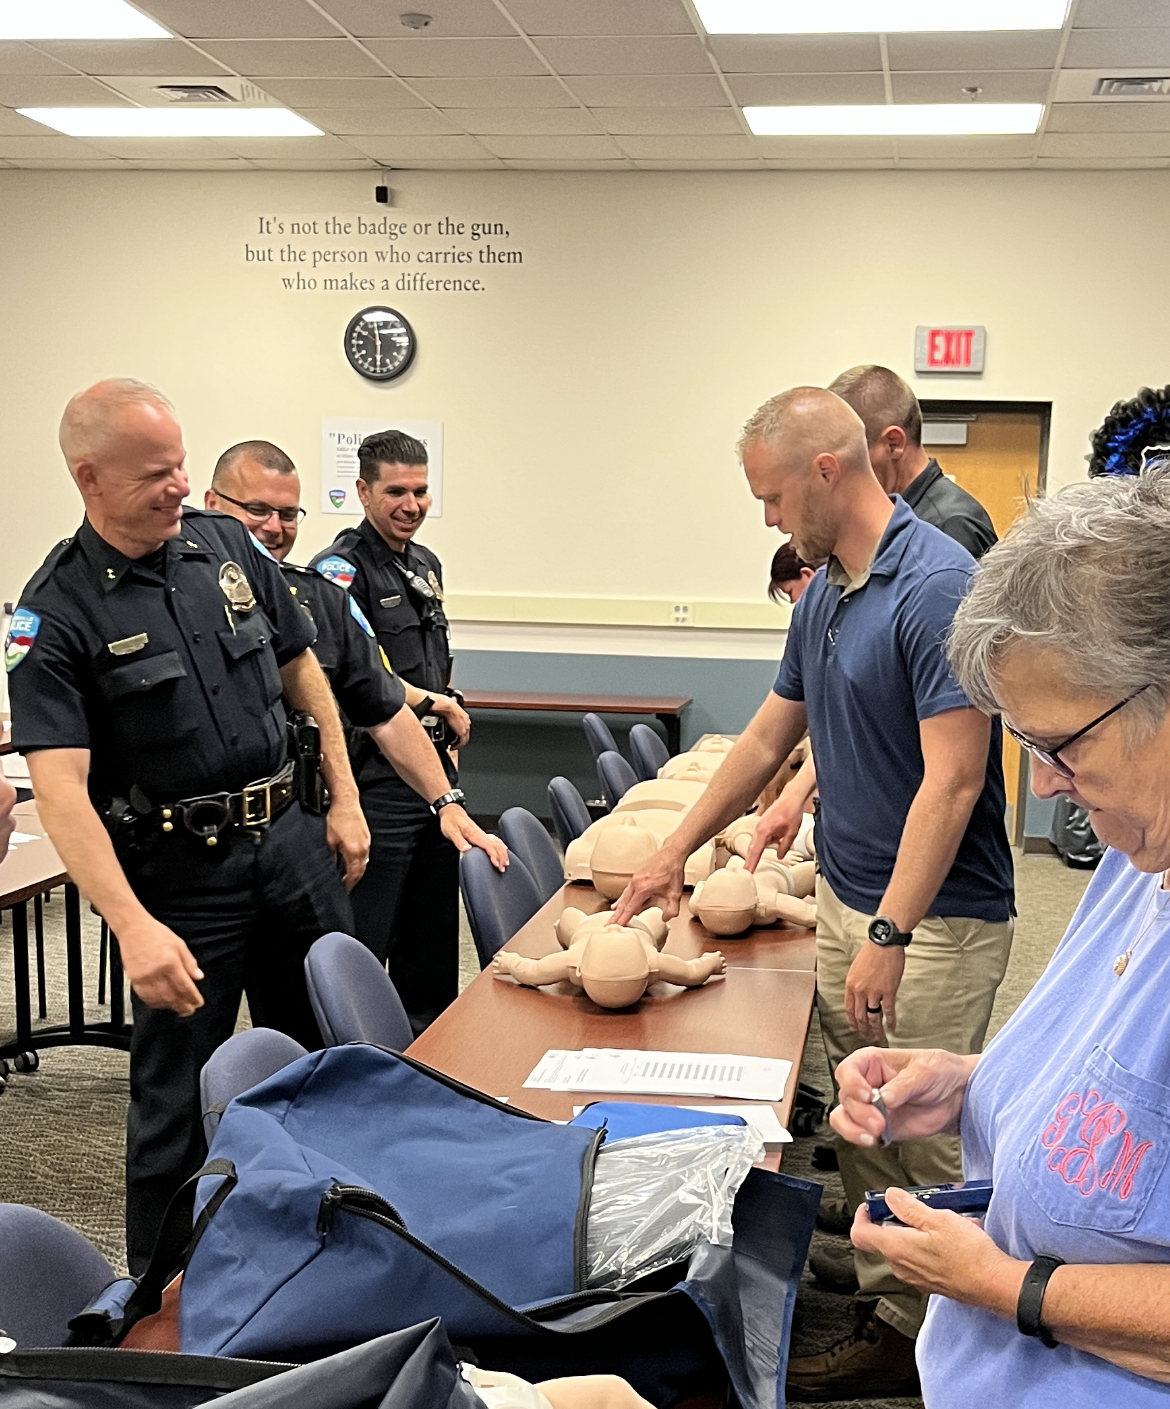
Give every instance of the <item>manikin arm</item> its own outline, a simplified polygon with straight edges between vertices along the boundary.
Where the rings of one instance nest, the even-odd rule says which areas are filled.
[[[568,979],[572,966],[568,950],[552,954],[539,959],[527,958],[502,949],[493,958],[493,973],[495,977],[510,976],[522,985],[536,987]]]
[[[686,960],[674,955],[659,953],[651,961],[652,969],[656,969],[656,977],[667,982],[688,987],[699,987],[714,975],[725,973],[726,961],[721,951],[714,952]]]

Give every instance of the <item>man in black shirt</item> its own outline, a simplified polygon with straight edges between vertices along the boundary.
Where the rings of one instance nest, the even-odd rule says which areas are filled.
[[[938,464],[921,445],[922,413],[913,391],[895,372],[877,365],[862,365],[840,374],[829,387],[858,413],[864,424],[872,467],[885,492],[902,496],[918,518],[932,524],[964,547],[977,560],[998,540],[988,513],[974,497],[946,477]]]
[[[61,422],[61,447],[86,509],[78,534],[58,545],[26,586],[5,643],[15,747],[26,755],[41,817],[70,874],[112,928],[134,993],[127,1144],[127,1252],[132,1273],[144,1270],[170,1196],[203,1160],[198,1073],[215,1048],[232,1034],[245,986],[254,1023],[279,1028],[311,1048],[320,1044],[302,973],[305,950],[324,932],[352,929],[352,910],[330,852],[294,797],[282,696],[317,720],[331,805],[327,819],[328,844],[344,858],[351,886],[365,869],[369,842],[333,697],[311,649],[316,629],[286,589],[276,566],[233,519],[182,506],[189,489],[181,432],[169,403],[153,388],[128,380],[102,382],[72,399]]]

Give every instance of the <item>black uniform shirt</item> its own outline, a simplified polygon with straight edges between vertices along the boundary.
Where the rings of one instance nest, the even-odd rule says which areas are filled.
[[[379,645],[385,650],[396,675],[431,694],[444,693],[450,681],[451,665],[448,624],[442,604],[442,568],[436,554],[416,543],[409,543],[402,554],[392,551],[367,520],[358,527],[343,530],[330,547],[315,556],[311,565],[321,574],[349,590],[372,625]],[[412,588],[403,568],[428,582],[436,595],[428,601]]]
[[[393,674],[356,599],[312,569],[284,562],[280,566],[290,593],[313,621],[317,634],[314,650],[347,721],[361,728],[369,728],[392,718],[402,707],[406,697],[401,681]]]
[[[275,563],[259,553],[243,525],[220,513],[186,508],[179,534],[146,559],[131,561],[103,540],[86,520],[75,536],[58,545],[26,586],[11,624],[6,651],[15,748],[23,752],[62,747],[91,751],[90,792],[99,805],[137,785],[155,802],[238,788],[279,771],[288,757],[280,668],[314,643],[315,627],[289,593]]]
[[[902,496],[918,518],[935,526],[962,546],[977,560],[998,541],[991,519],[979,501],[944,475],[937,461],[932,458],[925,469],[907,487]]]

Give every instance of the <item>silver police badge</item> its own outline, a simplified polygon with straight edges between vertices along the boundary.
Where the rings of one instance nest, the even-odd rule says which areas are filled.
[[[438,600],[443,600],[444,595],[439,583],[436,573],[432,570],[428,570],[427,579],[431,586]]]
[[[252,610],[256,604],[254,593],[241,567],[232,560],[221,564],[218,579],[219,585],[234,611],[243,612]]]

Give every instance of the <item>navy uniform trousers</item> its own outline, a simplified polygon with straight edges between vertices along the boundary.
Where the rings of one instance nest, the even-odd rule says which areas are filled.
[[[324,820],[306,814],[294,803],[255,842],[247,832],[228,831],[212,849],[182,831],[163,838],[145,861],[125,863],[131,886],[150,914],[184,939],[206,976],[199,984],[205,1004],[189,1018],[149,1007],[133,996],[132,1077],[127,1126],[127,1257],[132,1276],[144,1272],[171,1195],[204,1161],[198,1074],[211,1055],[235,1030],[242,994],[246,988],[253,1025],[278,1028],[314,1051],[321,1042],[302,976],[305,953],[318,936],[335,929],[353,933],[352,911],[334,860],[323,845]]]

